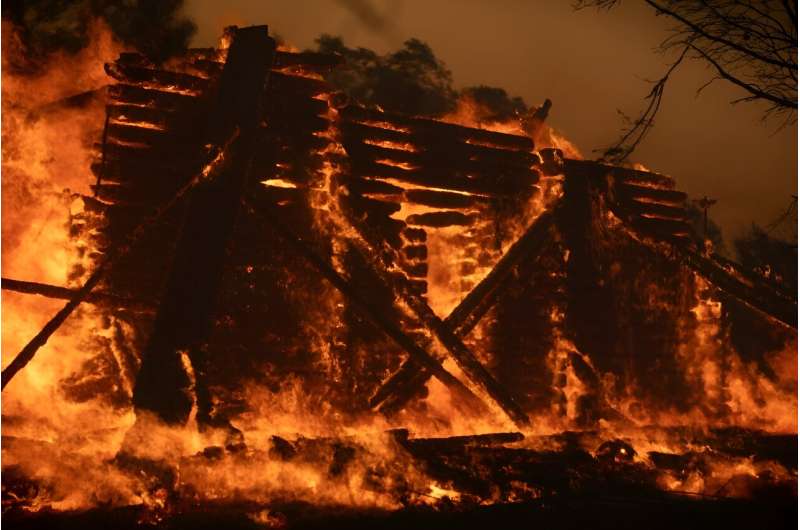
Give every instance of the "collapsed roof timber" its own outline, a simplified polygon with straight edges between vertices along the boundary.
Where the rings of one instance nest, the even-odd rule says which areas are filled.
[[[71,299],[68,305],[3,372],[4,387],[77,305],[84,301],[100,304],[141,332],[117,362],[138,414],[153,413],[166,423],[185,424],[194,411],[201,427],[226,431],[228,448],[242,446],[242,436],[229,420],[242,408],[241,381],[252,378],[269,387],[292,375],[342,414],[378,410],[390,417],[420,404],[431,376],[448,387],[461,407],[472,412],[499,409],[519,428],[527,428],[538,409],[554,407],[586,427],[620,415],[607,401],[598,373],[617,373],[642,380],[654,401],[688,406],[697,396],[674,369],[685,294],[711,285],[728,311],[742,311],[776,329],[797,328],[797,301],[783,289],[692,243],[683,194],[669,176],[567,158],[556,148],[535,149],[532,138],[369,109],[332,93],[320,74],[337,67],[337,57],[278,50],[263,26],[230,30],[228,49],[192,50],[162,70],[138,54],[124,53],[106,71],[118,82],[109,88],[106,127],[94,166],[95,192],[74,227],[95,240],[95,268],[82,288],[74,291],[22,282],[4,283],[4,287]],[[562,333],[573,343],[563,355],[581,381],[585,393],[572,404],[564,381],[554,381],[542,364]],[[109,392],[113,385],[97,379],[72,381],[75,394]],[[497,435],[497,439],[457,440],[451,443],[482,446],[516,440],[518,435]],[[430,444],[393,433],[414,452],[426,453]],[[299,447],[276,440],[274,446],[294,455]],[[710,405],[711,414],[725,415],[724,401]],[[469,334],[490,319],[479,339]],[[614,446],[610,459],[630,453]]]

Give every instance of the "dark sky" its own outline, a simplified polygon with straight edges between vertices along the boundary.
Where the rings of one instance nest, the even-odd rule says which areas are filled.
[[[349,46],[363,46],[382,52],[397,49],[405,39],[416,37],[427,42],[452,71],[457,86],[484,84],[499,86],[535,105],[549,97],[554,102],[548,120],[590,158],[592,149],[608,145],[616,138],[621,124],[616,109],[636,115],[650,86],[643,80],[660,78],[669,59],[653,52],[665,35],[666,22],[639,2],[627,2],[610,13],[593,10],[573,11],[569,0],[364,0],[360,2],[329,0],[187,0],[186,10],[199,26],[193,46],[213,46],[225,25],[265,24],[288,42],[302,49],[311,46],[320,32],[341,35]],[[695,92],[711,74],[700,64],[685,64],[668,85],[656,127],[632,159],[676,178],[679,187],[695,198],[706,194],[719,200],[711,214],[723,228],[728,241],[754,221],[765,225],[780,215],[797,191],[797,125],[778,131],[778,122],[761,122],[762,108],[759,103],[731,106],[728,102],[743,94],[735,88],[718,82],[695,97]],[[384,26],[379,21],[363,22],[347,4],[368,4],[389,23]]]

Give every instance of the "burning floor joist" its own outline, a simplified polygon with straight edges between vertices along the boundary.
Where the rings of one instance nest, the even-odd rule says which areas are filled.
[[[155,526],[314,527],[438,525],[522,521],[567,527],[585,522],[574,509],[605,518],[598,527],[642,526],[648,513],[663,514],[659,525],[706,526],[713,520],[734,528],[783,525],[797,499],[796,381],[785,375],[796,358],[797,298],[784,287],[713,254],[692,233],[685,195],[667,175],[580,159],[556,145],[533,145],[550,106],[549,99],[536,119],[494,129],[392,113],[351,100],[329,87],[324,75],[343,66],[339,56],[279,49],[264,26],[228,29],[220,49],[193,50],[161,66],[131,52],[106,65],[105,123],[91,162],[94,196],[74,196],[70,235],[82,258],[68,287],[4,277],[3,290],[69,301],[3,369],[3,518],[19,527]],[[59,388],[53,412],[26,400],[26,390],[44,383]],[[47,369],[51,346],[71,336],[69,359]]]

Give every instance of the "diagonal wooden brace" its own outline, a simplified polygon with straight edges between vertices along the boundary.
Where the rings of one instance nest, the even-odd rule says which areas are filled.
[[[360,295],[357,289],[325,260],[319,257],[303,239],[294,233],[279,220],[279,216],[270,211],[268,207],[256,207],[246,201],[244,202],[249,211],[263,217],[290,246],[293,250],[305,259],[313,266],[338,290],[352,302],[366,318],[382,330],[433,376],[437,378],[457,394],[481,411],[488,410],[486,404],[458,379],[447,371],[436,358],[420,346],[399,327],[392,319],[385,316],[385,311],[369,302]]]
[[[357,228],[356,237],[349,239],[358,255],[371,266],[383,283],[388,286],[396,297],[408,305],[428,331],[432,333],[450,354],[468,378],[482,389],[518,426],[522,427],[530,425],[528,417],[514,398],[484,367],[470,350],[445,322],[440,319],[421,296],[415,292],[407,279],[402,274],[392,277],[385,267],[398,263],[392,250],[378,234],[373,234],[367,226],[351,219],[352,224]]]
[[[499,296],[514,280],[513,270],[524,259],[536,260],[552,238],[555,224],[555,218],[553,212],[545,212],[534,221],[526,231],[509,249],[490,272],[458,305],[442,323],[461,339],[467,335],[494,304]],[[426,384],[431,374],[410,358],[389,378],[383,383],[370,400],[370,406],[377,407],[391,398],[395,398],[395,406],[407,400]]]

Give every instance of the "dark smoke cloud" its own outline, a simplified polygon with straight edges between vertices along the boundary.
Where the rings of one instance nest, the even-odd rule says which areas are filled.
[[[371,32],[389,39],[396,34],[396,27],[391,17],[385,15],[379,12],[369,0],[337,0],[338,4],[346,9],[362,24],[363,28]]]

